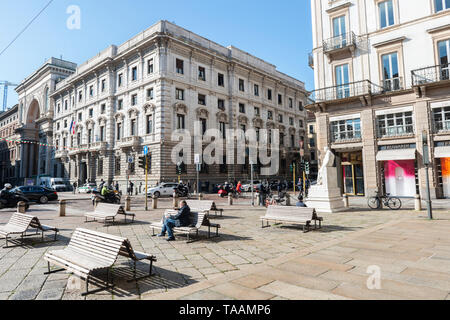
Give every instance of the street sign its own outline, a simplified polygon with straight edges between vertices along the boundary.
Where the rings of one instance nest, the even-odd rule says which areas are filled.
[[[129,156],[128,159],[128,163],[130,163],[130,164],[134,162],[134,158],[131,156]]]
[[[144,146],[143,151],[144,156],[148,154],[149,148],[148,150],[148,146]]]
[[[195,154],[194,157],[194,164],[201,164],[200,154]]]

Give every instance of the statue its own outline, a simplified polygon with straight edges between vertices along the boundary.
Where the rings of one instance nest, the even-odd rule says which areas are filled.
[[[332,152],[329,148],[330,147],[324,147],[325,155],[321,168],[319,170],[318,174],[317,185],[323,185],[323,177],[326,176],[327,170],[327,168],[335,166],[334,165],[335,156]]]

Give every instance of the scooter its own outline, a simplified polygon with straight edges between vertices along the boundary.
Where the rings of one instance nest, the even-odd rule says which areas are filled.
[[[102,196],[100,192],[94,190],[93,193],[95,196],[95,201],[103,202],[105,203],[120,204],[121,200],[121,196],[119,192],[115,191],[111,191],[106,194],[106,196]]]
[[[10,192],[8,197],[0,197],[0,209],[7,208],[13,208],[17,207],[17,204],[22,201],[26,203],[26,210],[30,209],[29,208],[29,199],[20,193]]]
[[[182,184],[180,184],[175,188],[174,189],[175,194],[176,192],[177,197],[183,198],[185,197],[189,197],[189,190],[186,185]]]

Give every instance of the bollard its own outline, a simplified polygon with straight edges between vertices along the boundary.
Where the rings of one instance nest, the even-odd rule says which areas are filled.
[[[125,209],[126,211],[130,211],[131,209],[131,198],[132,197],[128,196],[126,198],[126,205]]]
[[[256,196],[255,202],[255,206],[260,206],[260,199],[258,191],[256,194],[255,192],[255,198]]]
[[[231,194],[229,194],[228,197],[228,205],[231,206],[233,205],[233,199]]]
[[[152,197],[152,209],[157,209],[157,205],[158,199],[154,194]]]
[[[26,203],[24,201],[20,201],[19,203],[18,201],[17,208],[17,213],[20,213],[25,214],[26,212]]]
[[[59,216],[61,217],[65,217],[66,215],[66,200],[60,200],[59,203]]]
[[[198,198],[198,200],[203,200],[203,194],[201,193],[199,193]]]
[[[421,201],[420,195],[416,194],[415,197],[415,211],[420,211],[422,210]]]
[[[286,194],[286,206],[291,206],[291,198],[289,194],[287,192]]]
[[[344,206],[345,208],[349,208],[349,199],[347,194],[344,194],[343,197]]]
[[[174,192],[173,195],[173,207],[174,209],[178,209],[178,196],[176,192]]]

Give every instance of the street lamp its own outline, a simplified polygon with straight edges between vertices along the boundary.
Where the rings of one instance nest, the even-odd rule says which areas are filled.
[[[430,161],[429,156],[428,139],[428,135],[426,130],[425,129],[422,133],[423,155],[423,162],[426,172],[426,177],[427,199],[427,210],[429,219],[431,220],[433,219],[432,212],[432,206],[430,192],[429,170]]]

